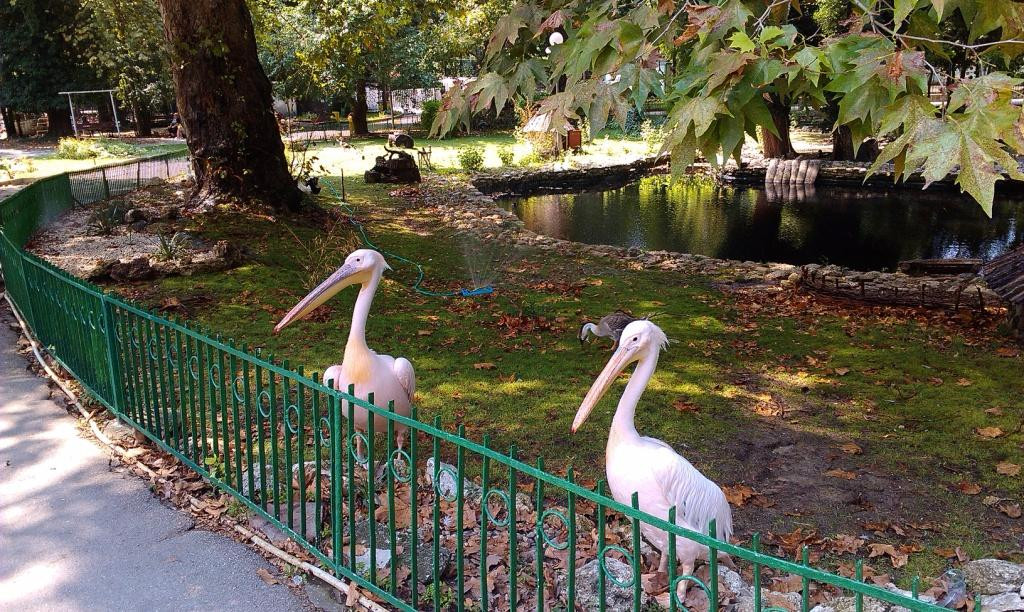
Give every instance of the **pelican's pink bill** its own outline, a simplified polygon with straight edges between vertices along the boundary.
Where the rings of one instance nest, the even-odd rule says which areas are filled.
[[[352,275],[358,271],[355,267],[345,264],[314,289],[289,311],[275,327],[274,332],[276,333],[294,321],[304,317],[328,300],[348,285],[348,281]]]
[[[621,347],[615,352],[592,386],[583,400],[572,423],[571,430],[574,434],[589,416],[593,409],[606,393],[618,375],[633,361],[634,351]]]

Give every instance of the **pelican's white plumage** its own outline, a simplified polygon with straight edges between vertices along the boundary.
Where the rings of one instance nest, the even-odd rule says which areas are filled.
[[[367,398],[371,392],[374,396],[374,404],[384,406],[393,401],[396,412],[407,417],[410,413],[416,385],[414,368],[407,359],[378,354],[367,346],[365,334],[367,319],[376,289],[385,270],[390,269],[382,255],[372,249],[359,249],[350,254],[340,268],[299,302],[275,327],[275,332],[307,315],[345,287],[355,284],[361,285],[353,311],[352,321],[342,363],[327,368],[322,376],[325,383],[332,382],[334,388],[347,392],[351,385],[357,398]],[[354,427],[365,432],[368,424],[368,411],[357,406],[353,412]],[[387,419],[379,414],[374,420],[375,432],[386,431]],[[395,424],[400,447],[405,434],[405,427]],[[343,410],[343,416],[347,416],[347,410]]]
[[[659,326],[647,320],[631,322],[622,332],[619,346],[581,404],[572,427],[574,432],[579,428],[622,370],[632,363],[638,363],[623,393],[612,421],[606,452],[607,480],[611,494],[616,501],[629,505],[635,491],[638,495],[639,509],[667,521],[670,507],[676,507],[676,523],[689,529],[708,533],[710,521],[715,519],[718,538],[727,541],[733,532],[731,509],[721,488],[698,471],[693,465],[662,441],[649,437],[640,436],[635,427],[634,418],[638,402],[656,368],[660,352],[669,342]],[[691,574],[697,558],[707,558],[708,548],[682,537],[677,537],[676,556],[682,566],[682,574]],[[644,537],[662,553],[660,569],[665,572],[668,564],[666,531],[642,523],[641,531]]]

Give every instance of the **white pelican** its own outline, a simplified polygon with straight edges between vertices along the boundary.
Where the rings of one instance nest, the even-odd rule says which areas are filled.
[[[375,405],[386,407],[391,400],[397,413],[408,417],[415,390],[415,374],[412,364],[405,358],[379,355],[368,347],[365,336],[366,323],[375,292],[385,269],[391,269],[381,254],[371,249],[360,249],[351,253],[340,268],[307,295],[275,326],[274,331],[278,332],[293,321],[303,318],[344,288],[356,284],[361,285],[354,307],[351,325],[342,363],[327,368],[323,374],[324,383],[333,380],[334,388],[347,392],[350,385],[354,385],[356,397],[363,399],[373,392]],[[355,429],[367,431],[368,411],[356,405],[353,413]],[[386,432],[387,418],[377,414],[374,421],[375,432]],[[398,448],[402,447],[406,430],[405,426],[395,426]],[[361,440],[357,438],[357,453],[362,454]],[[348,412],[346,407],[341,413],[347,418]]]
[[[614,500],[630,506],[633,493],[638,493],[639,509],[667,521],[669,508],[676,507],[676,524],[694,531],[708,533],[710,520],[715,519],[718,539],[728,541],[733,532],[731,510],[723,491],[663,441],[639,435],[633,422],[638,401],[656,368],[660,352],[668,343],[667,337],[658,326],[647,320],[637,320],[623,328],[620,344],[582,402],[573,422],[572,431],[576,432],[619,374],[631,363],[638,362],[621,398],[613,418],[606,450],[606,471],[608,484]],[[681,575],[692,574],[696,559],[707,558],[709,548],[682,537],[676,537],[676,558],[682,565]],[[668,567],[667,532],[641,522],[641,534],[662,553],[658,570],[665,573]],[[732,562],[726,555],[720,555],[727,564]],[[686,584],[684,580],[682,590],[685,595]]]

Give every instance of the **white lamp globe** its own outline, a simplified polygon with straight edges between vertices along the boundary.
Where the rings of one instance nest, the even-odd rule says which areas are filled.
[[[561,32],[555,31],[550,34],[549,39],[549,45],[554,46],[564,43],[564,36]]]

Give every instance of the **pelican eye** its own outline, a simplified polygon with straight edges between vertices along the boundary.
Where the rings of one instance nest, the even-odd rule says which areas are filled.
[[[636,343],[637,342],[639,341],[639,336],[634,336],[632,340],[632,342]]]

